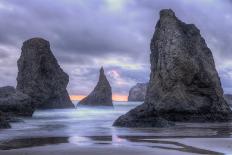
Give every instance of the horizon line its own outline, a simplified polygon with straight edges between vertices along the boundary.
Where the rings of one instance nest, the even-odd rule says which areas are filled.
[[[128,101],[128,96],[126,95],[112,95],[112,100],[115,101]],[[71,100],[75,100],[79,101],[86,97],[88,95],[69,95]]]

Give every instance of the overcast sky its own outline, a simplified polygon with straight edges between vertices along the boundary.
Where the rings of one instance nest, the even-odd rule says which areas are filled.
[[[0,86],[11,85],[16,86],[17,67],[16,62],[20,55],[22,42],[33,37],[42,37],[50,42],[52,50],[65,72],[69,73],[70,81],[68,87],[69,95],[87,95],[94,87],[98,79],[98,69],[104,65],[105,71],[113,89],[113,94],[123,95],[127,95],[129,88],[138,82],[148,82],[150,71],[149,56],[150,52],[149,48],[150,40],[153,34],[159,15],[160,9],[170,8],[174,10],[179,18],[187,23],[194,23],[200,30],[214,56],[217,68],[219,72],[225,93],[232,93],[232,1],[228,0],[0,0]]]

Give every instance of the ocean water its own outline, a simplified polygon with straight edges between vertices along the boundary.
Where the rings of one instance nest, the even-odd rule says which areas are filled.
[[[200,154],[227,154],[232,153],[232,123],[177,123],[177,126],[166,128],[120,128],[112,126],[113,122],[121,115],[140,104],[142,102],[114,102],[114,108],[101,107],[95,108],[86,108],[82,107],[75,109],[63,109],[45,110],[37,111],[34,113],[32,118],[22,118],[22,122],[16,122],[11,124],[13,128],[9,129],[0,130],[0,149],[6,150],[39,146],[54,145],[61,143],[65,143],[74,144],[78,146],[87,146],[100,145],[104,147],[104,145],[137,147],[138,146],[147,147],[155,149],[166,149],[180,152]],[[222,145],[222,146],[218,145],[219,140]]]
[[[70,137],[81,136],[107,136],[116,134],[116,132],[125,133],[127,136],[128,134],[127,128],[122,130],[112,127],[113,121],[121,115],[126,113],[126,112],[142,103],[140,102],[114,102],[114,108],[104,107],[93,108],[89,107],[79,107],[75,109],[63,109],[45,110],[41,110],[35,111],[32,118],[21,118],[24,120],[21,122],[12,123],[12,129],[2,130],[0,133],[0,140],[9,139],[30,137],[43,136],[51,136],[49,137],[56,136],[64,137],[66,136]]]

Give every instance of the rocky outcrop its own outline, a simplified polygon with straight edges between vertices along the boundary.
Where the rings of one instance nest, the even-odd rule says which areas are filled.
[[[78,105],[91,106],[113,106],[112,101],[112,92],[111,87],[104,73],[104,69],[102,67],[100,70],[99,80],[93,91],[86,97],[84,99],[80,101]]]
[[[150,57],[151,69],[150,79],[144,103],[117,119],[114,124],[116,126],[143,127],[152,126],[167,126],[156,119],[161,118],[168,121],[195,122],[220,121],[228,121],[231,116],[231,111],[223,96],[223,91],[217,71],[216,72],[213,56],[210,50],[207,46],[204,39],[201,37],[200,32],[194,24],[185,24],[177,18],[172,10],[162,10],[160,13],[160,18],[156,26],[156,30],[150,44],[151,53]]]
[[[224,97],[228,104],[232,107],[232,94],[225,94]]]
[[[16,116],[32,116],[33,112],[34,112],[34,108],[31,97],[19,91],[18,91],[13,87],[10,86],[0,87],[0,111]]]
[[[131,88],[129,92],[128,101],[144,101],[145,99],[145,98],[147,87],[148,84],[146,83],[137,83],[136,85]]]
[[[33,38],[28,40],[23,43],[22,52],[20,57],[18,61],[18,69],[17,86],[17,90],[29,95],[33,100],[34,103],[36,103],[37,108],[41,109],[56,108],[73,108],[74,106],[71,101],[69,97],[68,93],[66,89],[69,79],[68,75],[62,70],[54,56],[51,51],[49,42],[43,39],[39,38]]]
[[[6,119],[3,113],[0,111],[0,129],[10,128],[11,127],[9,123]]]

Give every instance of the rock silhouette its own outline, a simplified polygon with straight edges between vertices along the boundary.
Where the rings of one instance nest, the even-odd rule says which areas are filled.
[[[20,57],[18,61],[18,67],[17,86],[17,90],[29,95],[33,100],[37,108],[41,109],[58,108],[73,108],[74,106],[71,101],[69,97],[68,93],[66,89],[69,79],[68,75],[62,70],[53,54],[50,49],[50,45],[49,42],[41,38],[33,38],[24,42],[22,48],[22,52]]]
[[[183,122],[187,121],[194,122],[221,121],[228,121],[231,116],[231,111],[223,96],[223,91],[219,77],[215,67],[213,56],[210,50],[207,46],[204,39],[201,37],[199,29],[194,24],[186,24],[178,19],[173,11],[169,9],[160,11],[160,18],[156,26],[156,29],[150,45],[151,53],[150,57],[151,69],[150,79],[146,96],[145,101],[143,104],[130,111],[126,114],[118,118],[114,123],[115,126],[143,127],[152,126],[166,126],[166,124],[160,123],[156,118],[161,118],[170,121],[179,121]]]
[[[7,113],[11,115],[18,116],[32,116],[33,113],[35,109],[34,108],[31,97],[28,96],[28,95],[21,92],[17,90],[13,87],[10,86],[0,87],[0,111]]]
[[[80,101],[78,105],[93,106],[113,106],[112,101],[112,92],[111,87],[104,73],[104,71],[103,66],[100,70],[99,80],[93,91],[86,97],[84,99]]]
[[[146,83],[137,83],[136,85],[131,88],[129,92],[128,101],[144,101],[145,99],[145,98],[147,87],[148,84]]]

